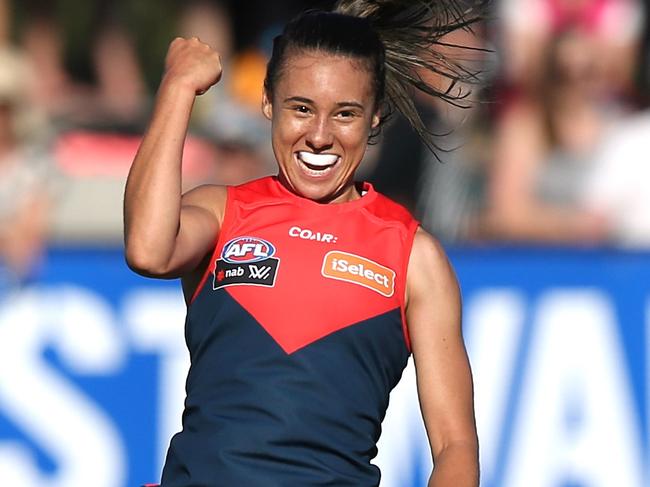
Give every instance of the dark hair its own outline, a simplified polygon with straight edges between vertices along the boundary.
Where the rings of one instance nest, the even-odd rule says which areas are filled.
[[[274,39],[272,55],[268,64],[264,87],[268,94],[272,95],[278,80],[282,73],[287,58],[294,53],[302,51],[318,51],[355,58],[364,63],[371,74],[376,107],[384,101],[385,87],[385,63],[384,46],[368,20],[338,13],[312,10],[304,13],[286,25],[283,33]]]
[[[302,51],[318,51],[356,58],[365,63],[372,76],[376,104],[382,105],[380,127],[393,109],[397,109],[409,122],[430,150],[438,149],[432,134],[421,119],[413,99],[413,88],[457,106],[464,106],[463,101],[469,94],[458,84],[478,81],[477,73],[473,72],[436,50],[436,46],[461,49],[476,49],[452,45],[439,41],[442,36],[458,29],[471,29],[472,24],[482,19],[484,0],[462,7],[458,0],[339,0],[333,12],[307,11],[287,24],[282,34],[274,39],[272,56],[268,64],[264,88],[271,97],[289,55]],[[451,80],[449,87],[443,90],[428,84],[417,71],[424,69]]]

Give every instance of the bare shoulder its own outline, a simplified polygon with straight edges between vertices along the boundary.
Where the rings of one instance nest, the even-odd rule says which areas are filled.
[[[411,260],[425,261],[432,265],[441,265],[448,261],[444,249],[438,240],[429,233],[420,227],[415,233],[411,255]]]
[[[186,208],[191,207],[198,208],[210,212],[220,223],[223,219],[227,198],[227,187],[213,184],[205,184],[190,190],[183,194],[182,199],[182,207]]]
[[[414,239],[407,271],[407,306],[410,301],[419,297],[431,297],[443,295],[451,297],[458,293],[458,286],[455,274],[442,245],[437,239],[420,227],[416,233]]]
[[[192,189],[184,193],[182,197],[183,204],[207,206],[217,206],[221,204],[224,204],[227,197],[227,187],[225,186],[212,184],[203,184]]]

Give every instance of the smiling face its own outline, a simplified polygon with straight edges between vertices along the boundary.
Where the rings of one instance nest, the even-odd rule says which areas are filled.
[[[352,58],[320,52],[300,52],[290,56],[287,60],[273,94],[263,94],[263,112],[272,122],[272,141],[274,153],[278,162],[280,181],[291,191],[301,196],[324,203],[338,203],[352,200],[360,197],[354,186],[354,174],[362,159],[366,149],[370,130],[380,124],[369,71],[364,66],[363,62]]]

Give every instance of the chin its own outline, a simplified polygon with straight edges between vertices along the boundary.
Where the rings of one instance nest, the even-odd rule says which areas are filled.
[[[340,156],[336,162],[326,169],[321,171],[316,171],[310,170],[304,166],[298,158],[294,155],[286,166],[281,164],[279,174],[281,182],[292,192],[301,197],[320,203],[330,203],[338,200],[347,201],[346,198],[341,199],[349,185],[353,190],[353,180],[346,184],[343,172],[345,170]],[[350,199],[354,199],[353,195]]]
[[[302,197],[321,203],[327,203],[336,198],[338,192],[334,189],[313,184],[294,184],[292,187],[295,193]]]

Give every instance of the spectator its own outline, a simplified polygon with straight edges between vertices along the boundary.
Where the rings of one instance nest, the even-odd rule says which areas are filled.
[[[129,32],[118,20],[108,20],[104,20],[93,44],[92,59],[96,80],[93,96],[95,103],[94,113],[90,113],[92,123],[103,125],[112,125],[117,128],[131,129],[141,131],[148,100],[143,75],[136,52],[134,42]]]
[[[32,0],[37,8],[25,12],[26,19],[21,38],[26,52],[35,67],[37,82],[32,94],[33,100],[63,129],[74,127],[113,129],[132,132],[141,130],[148,100],[142,71],[131,34],[122,21],[120,5],[103,0],[80,6],[82,13],[78,14],[77,33],[66,31],[57,14],[63,7],[61,1],[45,4]],[[71,46],[76,50],[76,62],[69,62]]]
[[[609,89],[623,89],[629,86],[632,78],[644,22],[643,6],[637,0],[502,0],[499,6],[502,23],[502,48],[505,60],[504,75],[508,83],[524,89],[535,89],[539,80],[544,77],[545,61],[549,47],[557,37],[569,31],[573,31],[581,36],[589,39],[590,46],[598,55],[591,60],[595,73]]]
[[[66,106],[75,89],[64,63],[64,43],[63,34],[60,27],[56,21],[52,6],[45,7],[42,3],[37,3],[36,8],[29,11],[24,23],[20,40],[26,56],[29,60],[34,72],[34,80],[29,92],[30,102],[52,118],[56,118],[67,110]]]
[[[53,168],[45,151],[39,150],[33,139],[39,133],[27,107],[25,87],[30,75],[29,67],[23,56],[5,45],[0,51],[0,282],[0,287],[19,284],[29,278],[36,269],[44,247],[48,221],[49,193]]]
[[[596,214],[600,215],[610,224],[612,241],[619,245],[638,248],[650,248],[650,192],[647,187],[647,182],[650,176],[648,161],[648,142],[650,138],[650,111],[644,111],[620,123],[605,142],[586,178],[586,182],[582,196],[584,205]]]
[[[630,2],[602,1],[596,3],[586,0],[574,4],[548,0],[553,7],[552,13],[564,12],[565,17],[546,19],[554,22],[539,33],[543,48],[533,58],[545,60],[538,69],[528,69],[516,64],[522,60],[513,54],[513,66],[506,67],[506,72],[528,74],[526,79],[514,77],[521,84],[508,97],[505,109],[497,123],[493,164],[488,185],[487,205],[485,222],[488,235],[506,240],[566,243],[590,243],[601,242],[608,238],[610,228],[602,215],[583,207],[580,202],[581,186],[600,149],[600,144],[615,120],[627,112],[628,108],[620,95],[631,70],[627,63],[613,63],[613,57],[608,55],[620,48],[619,40],[611,33],[618,28],[627,46],[635,45],[636,39],[627,31],[631,26],[611,23],[624,17],[605,17],[605,12],[618,11],[614,7],[632,7]]]

